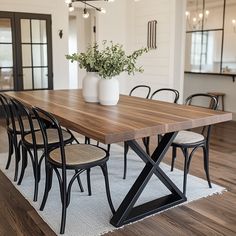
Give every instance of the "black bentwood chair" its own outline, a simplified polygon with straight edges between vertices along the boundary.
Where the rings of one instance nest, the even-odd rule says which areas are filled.
[[[18,181],[18,185],[20,185],[23,179],[24,175],[28,162],[28,153],[30,157],[32,162],[32,164],[34,177],[35,181],[34,190],[34,196],[33,200],[37,202],[38,194],[38,190],[39,182],[41,178],[41,166],[44,156],[45,156],[43,139],[38,121],[34,116],[33,118],[32,110],[23,105],[21,102],[15,99],[11,99],[12,107],[14,111],[14,114],[19,125],[21,137],[20,144],[22,147],[22,166],[20,176]],[[44,120],[44,126],[47,132],[48,136],[48,150],[60,146],[59,140],[57,136],[57,129],[54,128],[52,123],[48,120]],[[63,138],[65,143],[72,143],[75,139],[71,132],[68,130],[62,130]],[[83,191],[81,183],[80,182],[81,191]],[[38,153],[42,150],[42,154]]]
[[[66,217],[67,206],[68,208],[70,201],[71,188],[73,183],[81,173],[92,168],[96,166],[100,166],[102,170],[105,180],[105,184],[108,202],[112,212],[114,215],[115,211],[112,202],[110,193],[108,177],[107,166],[107,162],[109,158],[109,155],[107,151],[99,147],[93,145],[87,144],[78,144],[66,145],[63,138],[63,131],[58,121],[49,113],[39,108],[33,108],[34,113],[39,122],[44,145],[45,153],[46,179],[45,186],[45,190],[40,210],[44,209],[47,199],[50,190],[52,185],[52,177],[54,170],[59,181],[61,198],[62,208],[62,212],[60,232],[62,235],[65,231]],[[57,131],[57,136],[60,144],[59,147],[52,149],[48,149],[49,143],[49,139],[47,130],[45,128],[43,121],[41,117],[47,118],[53,125]],[[67,185],[67,170],[74,170],[75,173]],[[88,186],[90,189],[90,177],[88,180]]]
[[[154,99],[158,100],[158,97],[157,96],[163,93],[166,95],[168,94],[172,96],[172,101],[173,103],[177,103],[179,99],[179,92],[177,90],[169,88],[163,88],[159,89],[152,93],[151,97],[149,98],[154,100],[156,100]]]
[[[186,194],[187,176],[189,169],[191,160],[195,151],[199,148],[203,148],[204,168],[209,187],[211,188],[211,185],[209,173],[209,145],[211,129],[211,126],[203,126],[201,133],[197,133],[192,131],[185,130],[178,133],[172,144],[173,149],[172,156],[171,171],[173,171],[176,157],[176,149],[179,148],[182,150],[185,159],[184,162],[184,172],[183,189],[183,193]],[[189,96],[186,100],[186,105],[197,105],[196,101],[204,102],[204,99],[206,103],[206,107],[214,110],[217,108],[218,102],[217,98],[211,95],[207,94],[196,94]],[[189,153],[189,149],[192,151]],[[210,108],[209,106],[210,103]]]
[[[151,91],[151,90],[150,86],[144,85],[138,85],[133,88],[131,90],[129,94],[129,96],[134,96],[134,92],[135,94],[138,90],[138,92],[140,91],[141,93],[141,90],[143,94],[146,94],[142,96],[148,99],[150,95]]]
[[[168,88],[157,89],[151,96],[150,99],[155,99],[156,96],[163,92],[166,94],[174,95],[173,96],[173,102],[176,104],[179,98],[179,92],[177,90]],[[127,178],[126,177],[127,167],[127,155],[129,148],[127,144],[125,142],[124,144],[124,170],[123,179]],[[150,137],[146,137],[142,139],[143,143],[145,147],[146,151],[147,154],[150,155],[149,142],[150,144]],[[149,93],[147,97],[148,99],[151,90],[150,86],[149,89],[150,87]],[[137,87],[134,88],[133,88],[130,93],[131,95],[132,90],[133,90]],[[160,139],[159,135],[158,137],[158,141]],[[146,86],[144,85],[139,85],[142,86]],[[138,87],[140,86],[136,86]]]
[[[159,95],[163,94],[171,96],[171,102],[174,103],[178,103],[179,97],[179,92],[177,90],[169,88],[163,88],[159,89],[154,92],[153,93],[150,98],[150,99],[155,100],[159,100]],[[148,152],[149,154],[149,149],[150,137],[147,137],[146,140],[146,144],[148,148]],[[161,135],[158,135],[158,144],[159,144],[161,137]]]
[[[14,181],[18,180],[17,179],[18,173],[18,167],[20,159],[19,154],[18,144],[16,131],[15,126],[14,118],[10,110],[10,102],[8,98],[2,94],[0,94],[0,100],[3,110],[5,118],[6,123],[5,124],[6,129],[8,137],[9,149],[8,154],[8,158],[7,163],[5,168],[8,169],[10,165],[14,149],[15,149],[15,168]]]
[[[129,94],[129,96],[135,96],[135,93],[138,92],[142,92],[143,96],[143,98],[144,98],[148,99],[150,95],[151,91],[151,87],[146,85],[138,85],[131,89],[131,90]],[[124,168],[123,179],[126,179],[127,167],[127,156],[129,149],[129,147],[125,141],[124,144]],[[146,151],[148,151],[147,148],[146,144],[146,140],[144,137],[142,140],[144,145],[146,149]]]
[[[9,143],[9,147],[8,160],[6,165],[6,169],[8,169],[10,165],[12,156],[13,155],[13,151],[15,151],[15,168],[14,181],[17,181],[18,177],[18,175],[19,163],[21,159],[21,155],[20,151],[21,143],[20,135],[22,134],[22,130],[21,130],[19,121],[18,121],[16,112],[13,108],[13,104],[11,100],[6,96],[0,94],[0,100],[5,114],[6,122],[6,126],[8,137]],[[31,129],[28,122],[27,121],[26,117],[22,117],[22,124],[23,124],[25,128],[23,132],[25,133],[23,134],[27,134],[31,132]],[[39,125],[37,125],[37,121],[36,120],[32,120],[35,129],[39,129]]]

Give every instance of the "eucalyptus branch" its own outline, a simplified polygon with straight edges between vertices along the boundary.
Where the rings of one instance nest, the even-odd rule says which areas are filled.
[[[148,52],[148,48],[143,48],[135,51],[130,55],[126,55],[125,51],[121,44],[115,44],[111,41],[112,42],[103,41],[102,46],[103,46],[101,50],[99,50],[99,46],[96,42],[93,46],[88,47],[85,53],[81,53],[79,54],[75,53],[71,55],[66,55],[66,58],[72,62],[78,61],[80,69],[86,69],[87,72],[97,72],[101,78],[110,79],[122,73],[122,72],[126,72],[130,75],[137,72],[142,73],[144,68],[136,66],[138,58],[143,54]]]

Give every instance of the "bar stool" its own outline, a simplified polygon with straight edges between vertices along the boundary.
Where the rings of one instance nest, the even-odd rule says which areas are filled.
[[[226,110],[224,108],[224,98],[226,94],[225,93],[217,92],[208,92],[207,94],[217,97],[217,98],[219,102],[221,97],[221,105],[222,111]]]

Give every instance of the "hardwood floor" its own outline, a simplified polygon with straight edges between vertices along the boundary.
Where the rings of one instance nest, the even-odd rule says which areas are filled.
[[[142,221],[125,227],[108,234],[105,236],[119,236],[146,235],[151,236],[162,235],[208,235],[224,235],[231,236],[236,235],[236,160],[236,122],[227,122],[215,126],[212,133],[210,157],[210,172],[212,182],[224,186],[228,191],[220,195],[216,195],[199,200],[186,205],[174,208],[155,216],[146,219]],[[55,235],[51,229],[47,226],[30,205],[13,186],[0,170],[0,236],[5,236],[23,235],[21,236]],[[190,173],[200,177],[205,178],[201,154],[199,151],[192,160]],[[7,152],[8,147],[7,140],[4,128],[0,125],[0,152]],[[178,156],[176,166],[178,168],[182,168],[183,164],[182,154]],[[168,155],[165,161],[169,163],[170,159]]]

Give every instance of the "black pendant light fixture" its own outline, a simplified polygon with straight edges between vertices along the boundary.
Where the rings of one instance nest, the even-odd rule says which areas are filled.
[[[82,3],[83,4],[84,4],[83,16],[84,18],[88,18],[89,17],[89,13],[87,7],[87,6],[92,8],[104,14],[105,12],[106,14],[106,10],[104,8],[98,7],[90,3],[91,2],[113,2],[116,0],[85,0],[87,1],[81,0],[65,0],[65,2],[68,6],[68,8],[70,12],[74,11],[75,7],[73,3],[78,2]]]

